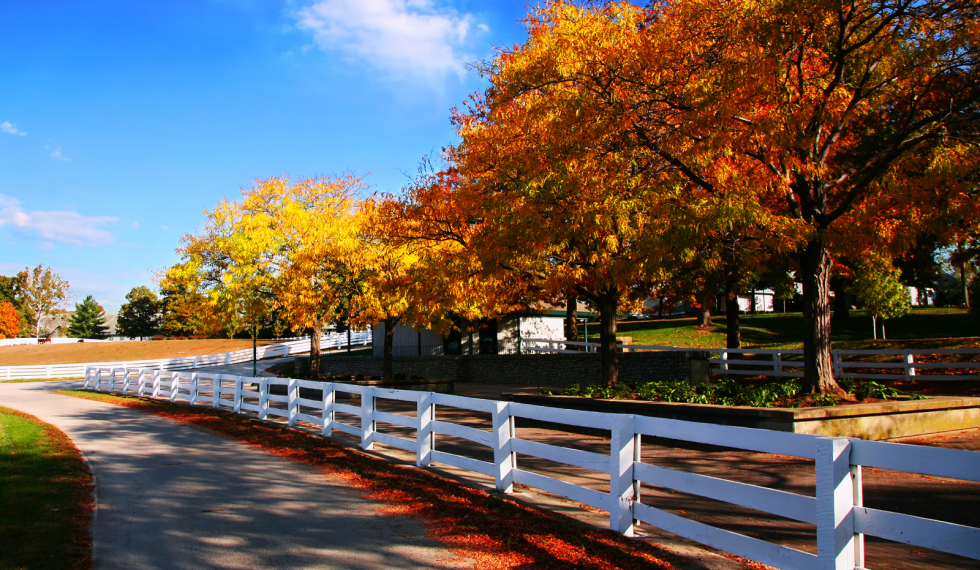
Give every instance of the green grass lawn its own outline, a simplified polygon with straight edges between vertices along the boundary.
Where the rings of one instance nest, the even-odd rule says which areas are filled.
[[[60,430],[31,416],[8,408],[0,407],[0,570],[91,569],[89,526],[91,499],[91,478],[72,442]]]
[[[905,317],[886,321],[887,341],[872,342],[872,319],[862,311],[852,311],[849,319],[832,321],[832,341],[835,348],[936,348],[980,346],[980,318],[961,309],[924,309],[915,309]],[[621,321],[618,325],[619,336],[631,336],[635,345],[672,345],[699,348],[715,348],[725,346],[725,316],[713,316],[714,326],[706,330],[697,329],[694,318],[671,318],[635,321]],[[741,333],[743,346],[761,348],[802,348],[803,334],[803,318],[801,313],[741,315]],[[589,340],[598,340],[598,328],[589,323]]]

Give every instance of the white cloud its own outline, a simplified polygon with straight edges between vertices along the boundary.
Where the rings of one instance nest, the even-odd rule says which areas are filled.
[[[111,216],[85,216],[69,210],[55,211],[35,211],[25,212],[18,201],[14,198],[0,194],[0,228],[9,225],[17,232],[37,236],[47,241],[39,247],[48,248],[47,243],[63,243],[79,245],[96,245],[113,243],[113,235],[102,227],[119,220]]]
[[[170,228],[168,226],[162,225],[161,224],[160,228],[166,231],[169,231]]]
[[[137,228],[139,227],[139,223],[137,222],[133,222],[131,226],[133,228]]]
[[[3,121],[0,125],[0,132],[16,135],[24,136],[28,133],[21,131],[19,131],[16,126],[8,121]]]
[[[71,161],[71,159],[62,155],[60,147],[50,154],[51,158],[55,160],[67,161]]]
[[[461,77],[466,73],[464,47],[471,34],[474,18],[472,14],[459,14],[456,10],[437,6],[433,0],[321,0],[299,10],[296,15],[299,28],[311,32],[316,45],[327,51],[339,51],[351,59],[362,60],[391,75],[435,79],[451,74]]]

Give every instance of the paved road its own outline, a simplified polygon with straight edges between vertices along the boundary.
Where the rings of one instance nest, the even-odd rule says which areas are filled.
[[[410,518],[383,516],[377,506],[343,483],[308,467],[271,456],[253,448],[148,414],[113,405],[49,394],[50,390],[81,386],[79,381],[0,384],[0,404],[32,414],[64,431],[88,457],[96,474],[98,509],[94,524],[94,558],[96,570],[235,568],[321,568],[344,569],[466,567],[470,566],[425,537],[423,526]]]

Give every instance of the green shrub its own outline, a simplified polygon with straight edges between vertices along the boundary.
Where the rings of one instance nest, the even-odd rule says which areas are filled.
[[[868,398],[885,399],[894,398],[900,395],[899,391],[893,387],[883,385],[874,381],[870,381],[858,385],[855,389],[854,393],[857,398],[862,401]]]

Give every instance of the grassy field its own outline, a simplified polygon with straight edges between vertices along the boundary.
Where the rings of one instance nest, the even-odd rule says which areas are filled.
[[[74,445],[60,430],[31,416],[8,408],[0,407],[0,570],[81,569],[91,568],[89,525],[91,509],[91,478]]]
[[[919,348],[980,347],[980,318],[959,309],[914,309],[912,313],[902,318],[886,321],[887,341],[872,341],[872,319],[862,311],[852,311],[850,318],[832,322],[832,341],[835,348],[853,349],[862,348]],[[696,327],[694,318],[677,318],[631,321],[621,321],[618,326],[619,336],[632,336],[634,344],[651,345],[672,345],[699,348],[725,347],[725,316],[715,316],[714,326],[704,330]],[[741,334],[743,346],[761,348],[802,348],[803,334],[803,318],[801,313],[741,315]],[[598,340],[598,330],[590,322],[589,335],[592,340]]]
[[[0,366],[41,365],[146,360],[222,353],[236,350],[251,349],[252,341],[248,339],[192,339],[188,340],[135,341],[125,342],[85,343],[34,345],[0,347]],[[260,340],[259,345],[276,344],[280,341]]]

